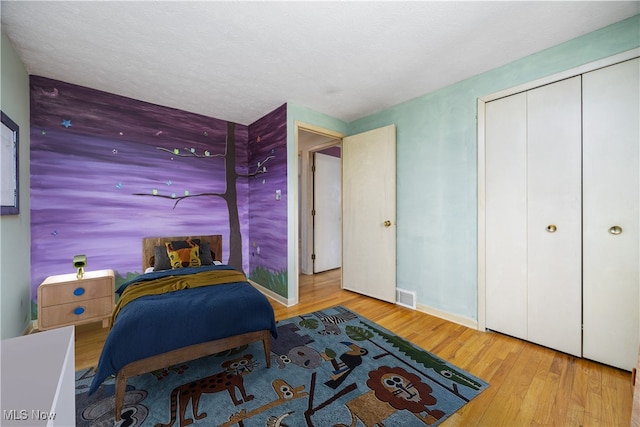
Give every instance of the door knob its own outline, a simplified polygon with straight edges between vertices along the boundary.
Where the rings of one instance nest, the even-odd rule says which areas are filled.
[[[389,220],[385,220],[387,221],[384,221],[384,226],[386,227],[390,227],[392,224],[393,223]]]
[[[609,233],[613,235],[617,235],[621,234],[623,230],[622,229],[621,227],[616,225],[609,228]]]
[[[547,226],[546,229],[549,233],[553,233],[557,230],[557,226],[553,224],[551,224]]]

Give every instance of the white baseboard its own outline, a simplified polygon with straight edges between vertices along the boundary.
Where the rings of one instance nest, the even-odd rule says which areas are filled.
[[[251,284],[262,293],[268,297],[285,306],[286,307],[290,307],[294,305],[292,301],[268,289],[264,287],[258,283],[248,279],[248,282]]]
[[[462,316],[457,315],[441,310],[421,304],[417,304],[416,310],[422,312],[454,323],[478,330],[478,324],[477,320],[472,319]]]
[[[23,330],[23,335],[28,335],[33,333],[38,332],[38,325],[37,320],[31,320],[27,325],[24,331]]]
[[[416,310],[448,321],[474,329],[478,329],[478,321],[462,316],[452,314],[445,311],[433,308],[425,305],[417,304],[416,306]],[[286,307],[290,307],[296,304],[292,301],[264,287],[258,283],[248,279],[248,282],[265,295]]]

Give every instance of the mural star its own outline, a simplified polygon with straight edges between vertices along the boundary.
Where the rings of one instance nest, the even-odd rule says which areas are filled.
[[[43,95],[47,97],[53,98],[58,96],[59,94],[59,92],[57,88],[55,88],[51,91],[45,91],[44,89],[40,89]]]
[[[66,128],[72,127],[71,126],[71,120],[63,119],[60,124]]]

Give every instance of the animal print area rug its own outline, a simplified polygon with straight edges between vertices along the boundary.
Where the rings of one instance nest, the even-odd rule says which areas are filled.
[[[278,339],[271,342],[271,368],[266,368],[261,342],[129,379],[122,416],[122,426],[267,426],[371,426],[375,425],[402,426],[438,425],[486,388],[488,384],[388,331],[375,323],[340,306],[278,322]],[[76,372],[76,400],[77,426],[114,426],[114,379],[109,379],[90,397],[87,392],[91,381],[92,369]]]

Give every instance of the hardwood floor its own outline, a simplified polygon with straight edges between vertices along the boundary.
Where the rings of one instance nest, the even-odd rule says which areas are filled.
[[[341,304],[480,378],[490,383],[490,387],[444,422],[443,426],[626,426],[630,425],[633,387],[630,373],[495,333],[478,331],[416,311],[342,290],[340,286],[340,269],[320,274],[300,277],[300,304],[287,308],[272,300],[277,320],[283,319]],[[76,369],[95,366],[108,331],[98,323],[76,327]]]

